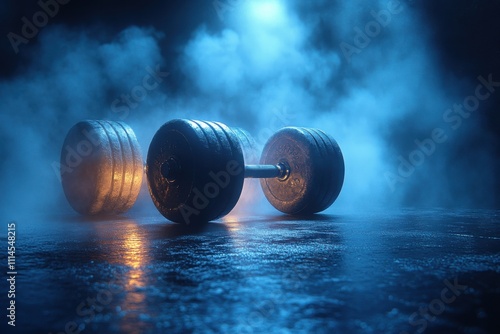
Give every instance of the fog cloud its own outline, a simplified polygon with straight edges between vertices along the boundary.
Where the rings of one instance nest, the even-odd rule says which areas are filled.
[[[471,193],[466,186],[458,193],[449,182],[451,173],[467,185],[486,180],[490,170],[486,167],[481,175],[469,173],[464,166],[453,170],[454,149],[451,145],[456,138],[477,130],[478,123],[472,116],[458,134],[443,121],[443,113],[455,103],[461,103],[470,89],[474,90],[476,78],[459,82],[438,67],[425,25],[407,0],[394,4],[387,1],[314,1],[308,2],[271,0],[235,1],[226,12],[220,30],[200,25],[178,51],[175,59],[165,60],[161,53],[168,45],[169,32],[131,26],[112,38],[97,38],[85,30],[60,26],[50,26],[41,31],[37,46],[29,50],[29,63],[12,78],[0,81],[0,96],[2,153],[1,178],[3,189],[2,208],[9,217],[25,211],[50,212],[59,208],[67,209],[53,163],[58,160],[64,136],[72,125],[82,119],[102,119],[123,120],[134,128],[142,145],[144,156],[153,134],[164,122],[177,117],[220,121],[249,130],[263,144],[262,133],[269,133],[277,126],[301,126],[322,128],[337,140],[344,154],[346,166],[346,177],[343,192],[329,212],[350,208],[389,207],[450,204],[448,198],[452,193],[457,203],[483,202],[484,193]],[[449,139],[409,177],[391,187],[386,173],[397,173],[400,155],[406,158],[417,147],[414,141],[426,139],[438,127],[444,128]],[[142,83],[149,68],[161,68],[162,72],[175,72],[125,113],[113,108],[113,101],[133,93],[133,88]],[[473,153],[477,162],[487,165],[492,158],[488,148]]]

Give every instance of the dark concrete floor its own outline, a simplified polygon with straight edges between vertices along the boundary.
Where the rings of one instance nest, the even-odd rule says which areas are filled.
[[[500,327],[500,211],[410,211],[388,212],[390,213],[319,215],[302,220],[276,215],[236,219],[231,217],[191,232],[158,216],[97,221],[88,221],[75,215],[17,221],[17,325],[13,333],[77,333],[191,333],[424,333],[492,333]],[[6,300],[3,291],[1,308],[5,314]],[[6,235],[2,232],[2,245],[6,245]],[[3,314],[2,333],[7,321]],[[2,279],[2,291],[8,288]]]

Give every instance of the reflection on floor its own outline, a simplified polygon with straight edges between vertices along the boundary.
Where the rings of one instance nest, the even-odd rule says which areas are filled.
[[[500,292],[500,214],[495,211],[401,211],[392,213],[321,215],[293,220],[284,216],[240,218],[232,215],[221,221],[197,228],[188,228],[169,223],[161,217],[91,221],[76,217],[60,217],[17,222],[19,231],[18,332],[64,332],[74,326],[83,333],[150,333],[179,332],[208,333],[313,332],[318,333],[345,332],[430,333],[453,332],[488,333],[499,326]]]

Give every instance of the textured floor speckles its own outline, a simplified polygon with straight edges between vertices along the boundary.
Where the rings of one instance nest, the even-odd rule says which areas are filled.
[[[158,217],[88,221],[78,217],[60,217],[18,221],[17,332],[60,333],[74,321],[83,333],[163,333],[167,332],[212,333],[310,332],[319,333],[344,332],[377,333],[439,333],[443,332],[488,333],[499,327],[500,293],[500,214],[496,211],[403,211],[391,213],[320,215],[301,220],[292,220],[288,217],[249,217],[212,223],[193,232]]]

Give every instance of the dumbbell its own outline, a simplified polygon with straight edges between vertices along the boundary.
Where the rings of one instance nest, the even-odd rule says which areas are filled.
[[[114,215],[126,212],[135,204],[140,192],[143,178],[144,166],[140,147],[134,132],[127,124],[121,122],[98,120],[86,120],[78,123],[71,128],[65,138],[61,154],[61,180],[64,193],[70,205],[74,210],[83,215]],[[256,154],[256,144],[252,137],[244,130],[235,128],[233,130],[237,136],[249,160]]]
[[[222,123],[177,119],[165,123],[155,134],[148,151],[146,166],[149,190],[154,203],[161,214],[171,221],[188,224],[206,222],[222,217],[230,212],[240,197],[244,178],[260,178],[262,187],[266,197],[273,206],[284,213],[295,215],[307,215],[323,211],[331,205],[339,195],[344,179],[344,160],[340,149],[335,140],[322,131],[317,129],[291,127],[280,130],[269,139],[264,148],[261,159],[261,165],[245,165],[240,143],[235,132]]]

